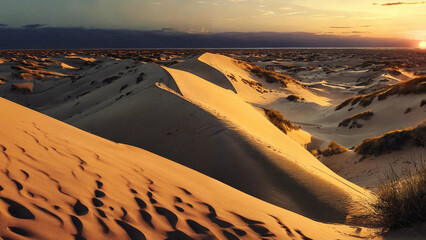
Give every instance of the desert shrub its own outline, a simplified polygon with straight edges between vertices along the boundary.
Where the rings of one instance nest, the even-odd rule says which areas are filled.
[[[271,123],[272,123],[278,128],[282,131],[287,134],[287,132],[293,130],[297,130],[301,128],[294,124],[289,120],[285,119],[280,112],[276,111],[271,109],[263,108],[266,115]]]
[[[399,177],[393,170],[391,174],[386,175],[385,180],[382,180],[378,187],[377,196],[377,201],[372,204],[372,220],[378,223],[387,230],[392,230],[426,222],[426,170],[425,159],[422,159],[419,167],[417,167],[417,171],[413,173],[410,171],[403,177]]]
[[[354,97],[349,98],[344,101],[335,108],[335,110],[339,110],[347,106],[350,102],[353,106],[357,103],[362,106],[366,107],[371,104],[376,97],[379,101],[384,100],[389,96],[394,95],[420,94],[426,93],[426,77],[422,76],[424,77],[419,77],[389,86],[389,87],[376,91],[366,95],[362,95]]]
[[[368,155],[373,155],[378,156],[385,153],[388,153],[395,150],[400,150],[410,138],[410,132],[406,130],[396,130],[387,133],[379,137],[370,138],[363,141],[359,146],[355,147],[355,151],[360,154],[365,156]]]
[[[356,114],[350,117],[345,119],[338,124],[339,127],[346,127],[350,125],[349,129],[350,128],[357,127],[359,128],[363,126],[356,121],[357,120],[370,120],[374,114],[373,113],[372,111],[368,110],[369,111],[365,111],[358,114]],[[352,124],[349,123],[353,122],[352,123]]]
[[[364,156],[372,155],[377,156],[397,150],[401,150],[404,145],[409,144],[419,146],[426,146],[426,121],[424,121],[416,127],[403,130],[397,130],[391,131],[379,137],[370,138],[363,140],[361,144],[355,147],[354,151]]]
[[[322,155],[325,156],[329,156],[341,153],[348,151],[348,149],[342,146],[341,146],[334,141],[331,141],[327,148],[323,150],[321,150]]]
[[[287,96],[287,100],[292,101],[297,101],[301,98],[299,96],[295,95],[292,94],[292,95]]]

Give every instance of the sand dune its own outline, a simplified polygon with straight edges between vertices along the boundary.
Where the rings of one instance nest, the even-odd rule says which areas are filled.
[[[298,143],[307,144],[310,140],[310,135],[300,130],[290,132],[287,136],[268,121],[261,109],[257,109],[248,103],[244,93],[250,91],[252,96],[261,99],[263,94],[256,91],[246,84],[238,81],[241,76],[252,81],[263,81],[255,78],[232,59],[218,55],[205,54],[178,65],[183,66],[195,73],[204,73],[203,78],[186,71],[162,67],[156,64],[143,64],[128,60],[117,60],[106,58],[101,58],[90,65],[81,67],[77,78],[46,81],[36,85],[34,94],[24,99],[28,105],[42,112],[93,133],[112,140],[141,147],[208,175],[247,193],[282,207],[317,220],[344,223],[348,214],[354,214],[359,206],[359,202],[370,201],[370,193],[338,176],[323,165]],[[223,80],[211,81],[222,71],[226,71],[238,78],[236,82],[228,80],[225,73]],[[291,82],[285,87],[276,82],[269,85],[284,97],[289,93],[280,93],[291,87]],[[215,66],[217,71],[199,61],[215,61],[221,66]],[[295,88],[313,96],[308,89],[293,84]],[[13,95],[22,102],[22,96]]]
[[[313,122],[323,125],[321,129],[315,131],[319,137],[330,139],[331,135],[334,140],[347,147],[351,147],[360,144],[363,139],[381,135],[389,131],[396,129],[402,129],[416,126],[425,119],[426,114],[424,108],[421,104],[425,96],[424,86],[426,78],[415,78],[393,85],[387,87],[375,92],[365,95],[356,96],[345,101],[352,99],[357,99],[345,105],[341,103],[337,106],[335,110],[331,110]],[[409,85],[415,81],[416,85],[412,87],[418,89],[415,93],[401,94],[390,94],[386,97],[376,97],[386,92],[393,87],[401,85]],[[367,120],[357,120],[358,126],[354,128],[339,126],[339,123],[356,115],[367,111],[373,112],[373,116]],[[368,100],[360,100],[358,99],[368,99]]]
[[[0,125],[1,162],[0,213],[0,236],[5,239],[58,239],[109,239],[299,239],[328,239],[333,238],[358,239],[373,236],[374,231],[370,229],[319,223],[254,198],[201,174],[144,150],[129,146],[112,142],[90,134],[6,100],[0,99],[1,112]]]
[[[374,191],[381,170],[386,169],[389,162],[398,166],[398,172],[420,148],[408,145],[399,152],[377,156],[362,156],[350,150],[330,156],[313,155],[308,151],[324,149],[332,140],[349,148],[360,144],[362,140],[393,130],[417,126],[425,117],[424,77],[417,81],[420,90],[413,94],[389,94],[379,101],[378,95],[400,86],[411,86],[422,63],[413,58],[411,63],[405,65],[389,53],[375,58],[355,50],[314,53],[310,51],[218,50],[219,54],[196,50],[132,51],[93,50],[89,51],[61,51],[4,53],[0,65],[0,96],[112,141],[135,146],[112,143],[1,99],[4,127],[19,122],[10,133],[3,127],[5,164],[4,178],[9,192],[0,192],[0,209],[8,218],[0,232],[9,238],[27,235],[38,237],[46,228],[48,221],[56,221],[57,227],[48,238],[58,232],[65,233],[72,237],[98,238],[101,231],[109,238],[154,239],[204,239],[288,239],[318,239],[362,237],[372,236],[373,230],[346,226],[321,224],[313,221],[333,223],[353,223],[352,216],[360,214],[374,198],[374,194],[362,186]],[[278,120],[280,115],[298,126],[284,131]],[[41,219],[34,229],[23,222]],[[351,102],[342,107],[336,107],[349,98]],[[363,99],[375,95],[367,105]],[[78,179],[82,189],[74,186]],[[15,221],[21,217],[31,219]],[[266,116],[268,111],[276,114]]]
[[[95,111],[77,115],[67,121],[79,127],[108,138],[145,148],[204,173],[248,193],[270,202],[316,219],[330,221],[345,222],[345,216],[353,207],[353,202],[368,197],[368,193],[354,185],[347,183],[341,183],[342,179],[324,167],[303,148],[276,128],[261,114],[230,91],[208,82],[189,73],[167,69],[172,77],[158,83],[158,73],[154,77],[148,73],[151,66],[144,71],[143,92],[122,98],[120,104],[113,104]],[[325,215],[326,209],[333,209],[334,214]],[[277,173],[271,176],[267,174],[272,168]],[[344,204],[333,205],[335,198]],[[286,149],[299,149],[291,152]],[[313,172],[307,177],[306,172]],[[89,98],[90,94],[82,98]],[[315,207],[315,203],[322,207]],[[149,117],[144,116],[149,112]],[[352,189],[345,186],[351,185]],[[152,99],[157,100],[153,104]]]

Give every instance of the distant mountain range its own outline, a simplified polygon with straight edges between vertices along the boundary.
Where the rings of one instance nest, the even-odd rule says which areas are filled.
[[[213,33],[192,33],[173,31],[156,30],[152,31],[109,29],[70,28],[48,27],[28,27],[20,28],[0,27],[0,49],[82,49],[105,48],[268,48],[291,47],[408,47],[416,45],[410,40],[402,39],[380,38],[371,38],[355,36],[320,35],[311,33],[297,32],[277,33],[279,32],[235,32]]]

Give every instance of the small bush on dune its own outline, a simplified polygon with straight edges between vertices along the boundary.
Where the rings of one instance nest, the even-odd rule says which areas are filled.
[[[319,151],[321,152],[323,156],[329,156],[341,153],[348,151],[348,149],[342,146],[341,146],[334,141],[331,141],[327,148],[323,150]]]
[[[410,172],[403,178],[399,177],[394,171],[389,175],[386,176],[384,181],[379,185],[377,193],[377,202],[373,203],[371,216],[373,221],[379,224],[386,229],[391,230],[407,227],[426,222],[426,170],[425,159],[422,159],[420,165],[415,173]]]
[[[290,94],[292,95],[288,95],[287,98],[287,100],[292,101],[297,101],[302,98],[296,95]]]
[[[266,115],[271,123],[272,123],[278,128],[285,133],[286,133],[292,130],[297,130],[301,128],[299,127],[283,117],[281,113],[277,111],[271,109],[263,108]]]
[[[370,138],[363,140],[361,144],[355,147],[354,151],[364,156],[372,155],[377,156],[397,150],[401,150],[403,146],[409,143],[416,146],[426,146],[426,120],[416,127],[403,130],[395,130],[387,133],[379,137]]]
[[[362,127],[362,124],[360,124],[355,120],[370,120],[374,114],[373,113],[372,111],[368,110],[369,111],[365,111],[358,114],[356,114],[350,117],[345,119],[338,124],[339,127],[345,127],[349,126],[349,128],[358,127],[358,128]],[[351,123],[353,124],[350,124]]]

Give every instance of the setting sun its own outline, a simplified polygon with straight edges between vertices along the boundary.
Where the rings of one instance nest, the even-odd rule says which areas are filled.
[[[426,41],[421,41],[419,44],[419,48],[426,49]]]

